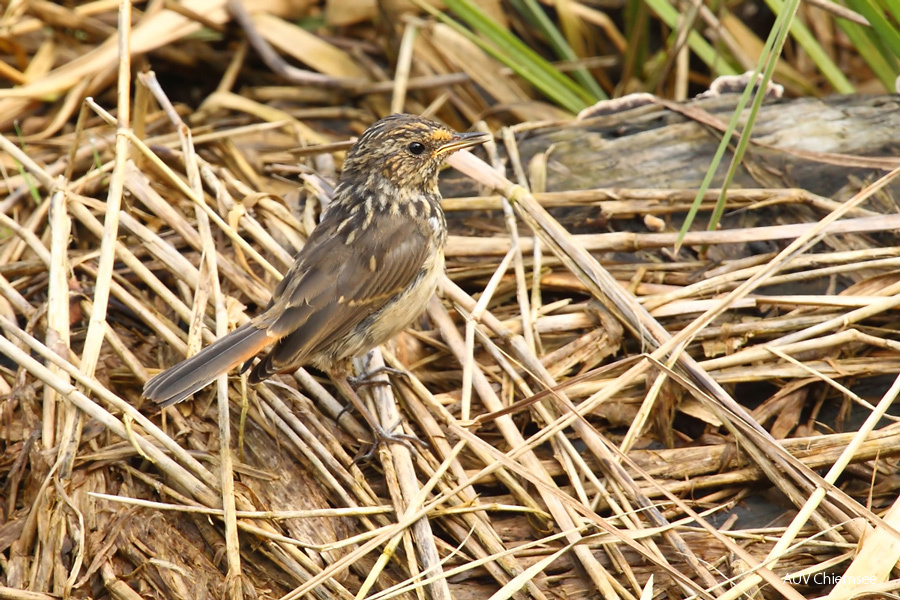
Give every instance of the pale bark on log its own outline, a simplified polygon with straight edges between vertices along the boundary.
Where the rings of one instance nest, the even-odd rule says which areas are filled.
[[[524,165],[535,155],[550,149],[547,191],[555,191],[604,187],[688,189],[699,188],[723,134],[658,104],[649,104],[621,112],[534,129],[517,136]],[[848,183],[848,177],[867,179],[876,177],[884,171],[814,161],[778,149],[877,157],[900,157],[900,95],[884,96],[839,96],[768,101],[763,105],[753,128],[753,139],[778,148],[750,147],[734,181],[735,187],[799,187],[830,198]],[[687,101],[684,107],[706,111],[724,123],[728,122],[738,102],[737,94]],[[713,187],[721,186],[731,155],[729,151],[717,172]],[[740,123],[746,123],[746,109]]]

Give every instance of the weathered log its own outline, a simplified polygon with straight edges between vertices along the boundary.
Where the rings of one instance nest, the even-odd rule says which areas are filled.
[[[715,119],[725,127],[739,100],[737,93],[691,100],[679,105],[653,102],[590,118],[533,126],[516,135],[521,162],[526,165],[537,155],[547,153],[546,190],[550,192],[607,188],[691,190],[699,188],[724,132],[697,119]],[[864,96],[855,95],[765,101],[753,126],[753,140],[732,183],[733,188],[802,188],[818,195],[839,199],[858,190],[863,182],[873,180],[900,161],[900,95]],[[445,197],[478,195],[469,182],[449,177]],[[729,151],[718,168],[712,187],[721,186],[731,155]],[[745,125],[749,110],[743,112],[741,128]],[[890,189],[895,192],[900,184],[896,182]]]
[[[547,178],[547,191],[583,189],[604,187],[691,189],[699,187],[723,134],[713,128],[661,104],[653,103],[616,113],[533,129],[517,136],[523,162],[550,149]],[[793,152],[894,158],[896,167],[900,162],[900,95],[885,96],[838,96],[768,101],[762,106],[753,129],[753,140],[765,145],[751,144],[734,181],[737,187],[800,187],[820,195],[831,196],[848,183],[848,177],[866,178],[879,175],[884,170],[853,165],[850,160],[816,161],[813,156]],[[682,106],[688,111],[702,111],[724,123],[728,122],[738,102],[737,94],[691,100]],[[725,159],[718,169],[713,185],[721,186],[728,163]],[[749,111],[745,109],[740,126],[745,124]]]
[[[740,97],[736,93],[691,100],[680,104],[639,96],[636,103],[612,102],[625,109],[580,119],[529,126],[516,134],[518,153],[525,169],[536,156],[545,155],[546,192],[560,192],[550,210],[572,233],[605,233],[611,229],[647,232],[646,224],[629,211],[619,214],[605,210],[611,197],[629,200],[628,206],[639,206],[638,199],[668,215],[667,231],[677,231],[695,190],[700,187]],[[753,128],[753,139],[738,169],[729,189],[798,189],[810,198],[825,198],[814,213],[809,205],[796,201],[761,209],[727,213],[719,225],[725,229],[815,221],[835,206],[900,163],[900,95],[856,96],[767,100],[761,108]],[[498,212],[454,213],[468,204],[450,202],[453,233],[472,232],[471,224],[480,222],[485,234],[503,228]],[[883,192],[862,205],[871,213],[895,213],[900,183],[894,180]],[[728,244],[712,251],[715,258],[736,257],[774,250],[777,243]],[[471,183],[450,176],[444,197],[478,195]],[[712,188],[722,186],[737,140],[736,136],[713,178]],[[692,228],[701,230],[708,225],[708,213],[701,215]],[[734,209],[766,200],[748,196]],[[745,125],[749,110],[744,110],[739,131]],[[716,195],[707,196],[707,210],[713,205]],[[619,220],[609,228],[606,216]],[[592,190],[587,197],[577,190]]]

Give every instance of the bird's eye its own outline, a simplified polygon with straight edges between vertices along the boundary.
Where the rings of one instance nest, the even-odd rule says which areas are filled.
[[[426,149],[422,143],[418,142],[413,142],[408,145],[408,149],[412,154],[417,155],[421,155]]]

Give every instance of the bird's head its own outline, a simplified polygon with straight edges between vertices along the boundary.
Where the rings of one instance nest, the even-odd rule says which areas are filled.
[[[341,180],[374,187],[385,181],[401,189],[429,192],[436,192],[438,171],[444,159],[455,151],[488,141],[490,135],[482,133],[459,133],[430,119],[406,114],[395,114],[379,120],[364,132],[350,150],[345,160]]]

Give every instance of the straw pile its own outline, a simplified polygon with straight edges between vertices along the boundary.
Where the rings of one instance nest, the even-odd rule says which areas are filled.
[[[378,447],[371,461],[355,462],[372,437],[322,375],[302,371],[250,389],[239,376],[161,414],[139,397],[145,379],[259,311],[317,219],[350,137],[390,110],[432,111],[462,130],[493,101],[515,104],[514,120],[559,118],[558,110],[533,102],[498,66],[444,28],[412,19],[422,29],[399,46],[400,66],[416,63],[428,75],[371,83],[378,67],[365,59],[365,40],[325,42],[268,13],[243,21],[285,52],[298,51],[318,73],[281,72],[307,84],[277,87],[266,68],[251,68],[246,42],[225,49],[192,36],[201,26],[221,31],[230,17],[222,2],[194,1],[179,13],[155,6],[129,31],[127,10],[115,36],[115,3],[97,2],[72,10],[47,3],[6,23],[29,54],[17,87],[0,94],[3,238],[0,247],[3,460],[0,597],[33,600],[56,597],[263,598],[551,598],[815,597],[846,573],[833,598],[861,583],[883,595],[900,586],[888,579],[900,553],[895,492],[900,433],[886,411],[900,388],[894,308],[900,305],[898,219],[872,210],[893,203],[889,176],[870,182],[844,203],[793,190],[733,190],[728,205],[751,211],[778,204],[797,221],[779,250],[714,262],[699,246],[760,237],[752,229],[691,235],[698,253],[676,255],[640,234],[608,239],[601,253],[587,250],[604,236],[574,236],[541,206],[592,206],[596,235],[604,200],[616,203],[606,217],[640,214],[648,227],[666,229],[666,214],[683,212],[691,195],[659,190],[591,190],[570,195],[543,193],[547,162],[520,163],[511,130],[487,150],[489,162],[507,156],[510,174],[529,172],[532,192],[513,184],[473,156],[455,156],[453,165],[481,185],[480,197],[447,201],[448,212],[492,209],[495,220],[461,212],[448,253],[448,277],[416,326],[361,362],[361,373],[389,365],[391,383],[361,389],[383,422],[424,441],[412,452],[401,444]],[[67,22],[106,44],[64,48],[40,37],[40,27]],[[155,55],[134,65],[117,59],[115,41]],[[855,381],[887,375],[872,403],[853,389]],[[735,511],[765,490],[770,516]],[[168,98],[205,94],[197,111]],[[849,432],[838,431],[858,406],[866,413]],[[612,258],[637,246],[646,249],[626,263]],[[475,86],[496,77],[491,99]],[[165,81],[144,66],[166,65]],[[777,297],[758,290],[779,284]]]

